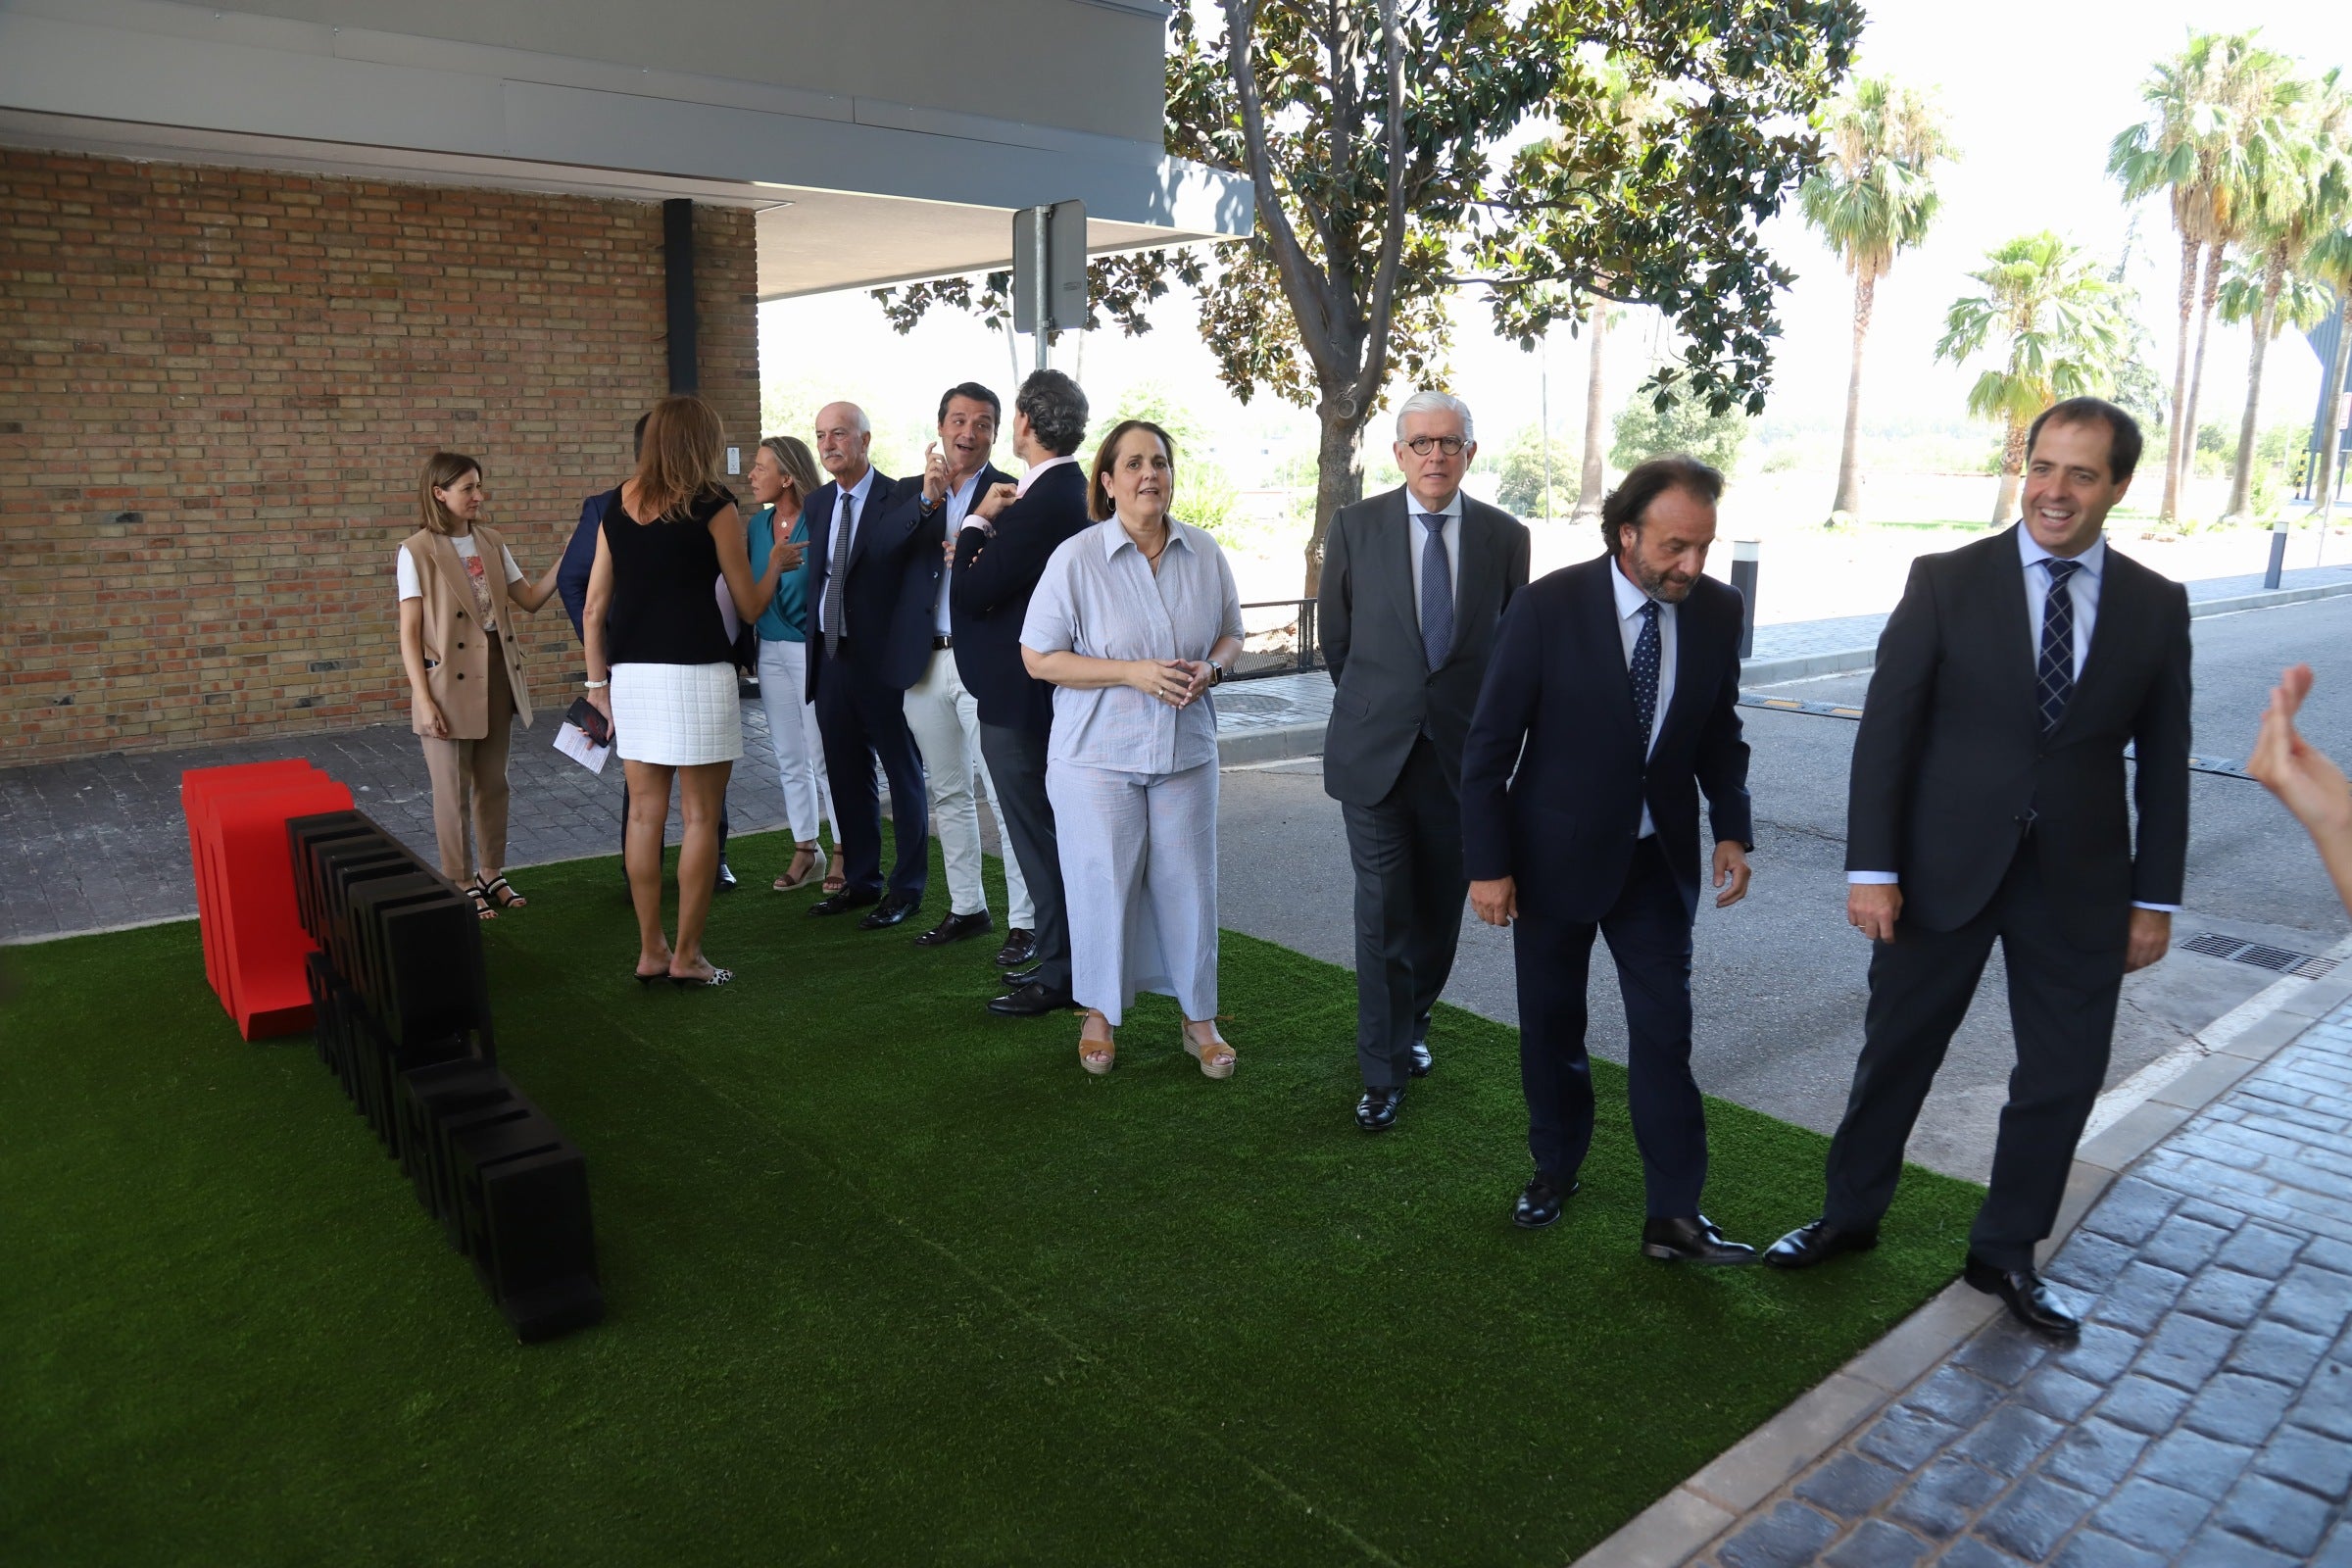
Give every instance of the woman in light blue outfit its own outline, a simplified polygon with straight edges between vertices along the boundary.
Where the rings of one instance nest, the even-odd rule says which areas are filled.
[[[1056,548],[1032,597],[1020,639],[1029,674],[1056,686],[1047,777],[1059,842],[1072,946],[1074,999],[1088,1010],[1080,1040],[1080,1064],[1091,1073],[1108,1072],[1116,1059],[1113,1031],[1139,990],[1171,994],[1183,1009],[1183,1047],[1213,1080],[1231,1076],[1237,1054],[1217,1031],[1216,723],[1208,689],[1222,681],[1241,651],[1242,621],[1235,577],[1213,538],[1167,515],[1175,485],[1172,441],[1154,423],[1130,419],[1114,428],[1094,459],[1089,510],[1099,522]]]
[[[791,865],[772,885],[777,892],[800,889],[827,876],[828,857],[818,842],[820,821],[833,819],[832,806],[813,704],[806,701],[806,521],[801,513],[805,498],[822,482],[808,446],[794,437],[767,437],[756,451],[749,478],[756,509],[747,519],[747,545],[755,578],[764,574],[771,551],[780,548],[788,553],[773,600],[758,621],[760,690],[796,850]]]

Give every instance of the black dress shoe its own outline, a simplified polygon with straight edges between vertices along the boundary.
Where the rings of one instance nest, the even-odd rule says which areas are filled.
[[[1646,1219],[1642,1230],[1642,1254],[1652,1259],[1707,1265],[1737,1265],[1756,1262],[1757,1252],[1752,1247],[1724,1240],[1716,1226],[1703,1215]]]
[[[1409,1073],[1411,1077],[1419,1078],[1428,1076],[1434,1064],[1432,1054],[1425,1041],[1416,1039],[1410,1047]]]
[[[1042,973],[1042,964],[1007,972],[1001,977],[1006,989],[1016,991],[1037,981]]]
[[[1999,1296],[2012,1316],[2034,1331],[2056,1338],[2071,1338],[2081,1333],[2081,1319],[2065,1305],[2058,1294],[2032,1269],[2013,1271],[2003,1270],[1971,1254],[1966,1259],[1963,1278],[1976,1291]]]
[[[873,910],[858,921],[859,929],[872,930],[888,928],[905,922],[918,911],[920,900],[894,894],[881,899]]]
[[[916,946],[928,949],[943,947],[993,929],[993,919],[986,910],[965,914],[951,913],[937,925],[914,939]]]
[[[1879,1239],[1877,1230],[1846,1229],[1831,1225],[1824,1216],[1785,1235],[1765,1250],[1762,1260],[1768,1266],[1783,1269],[1798,1269],[1810,1267],[1846,1252],[1859,1252],[1876,1249]]]
[[[1006,994],[991,999],[986,1005],[991,1014],[1006,1017],[1027,1017],[1042,1016],[1075,1006],[1073,996],[1067,991],[1051,990],[1042,984],[1032,982]]]
[[[715,874],[714,892],[721,893],[733,891],[738,886],[737,878],[723,859],[719,863]]]
[[[1355,1108],[1355,1119],[1362,1129],[1372,1132],[1383,1131],[1394,1125],[1404,1094],[1403,1085],[1385,1087],[1366,1087]]]
[[[995,956],[995,963],[1002,970],[1017,970],[1030,964],[1035,957],[1037,945],[1034,932],[1026,928],[1012,927],[1007,930],[1005,941]]]
[[[807,913],[812,916],[826,916],[845,913],[858,908],[876,904],[882,896],[878,890],[846,888],[839,892],[822,898],[808,906]]]
[[[1516,1200],[1511,1217],[1514,1225],[1530,1229],[1547,1226],[1559,1218],[1565,1199],[1574,1196],[1581,1188],[1581,1182],[1571,1177],[1563,1189],[1540,1172],[1528,1182]]]

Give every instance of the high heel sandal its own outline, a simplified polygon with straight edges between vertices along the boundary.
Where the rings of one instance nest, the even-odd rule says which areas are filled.
[[[776,879],[772,885],[775,892],[797,891],[825,876],[830,864],[829,857],[820,845],[811,844],[807,846],[796,846],[795,859],[805,854],[812,857],[809,868],[797,878],[787,874]]]
[[[518,908],[527,906],[528,900],[511,887],[506,876],[502,873],[481,886],[484,894],[501,908]]]
[[[1193,1036],[1189,1021],[1181,1027],[1185,1052],[1197,1059],[1204,1076],[1214,1080],[1223,1080],[1232,1077],[1238,1058],[1232,1047],[1215,1032],[1214,1020],[1208,1020],[1213,1038],[1203,1043]]]
[[[1115,1065],[1115,1038],[1097,1039],[1086,1034],[1083,1023],[1079,1046],[1079,1058],[1082,1066],[1090,1075],[1106,1075]],[[1110,1026],[1102,1013],[1090,1009],[1087,1019],[1088,1024],[1101,1019],[1107,1030]]]
[[[473,901],[478,920],[487,921],[497,918],[497,909],[493,906],[487,888],[478,880],[464,887],[463,893]]]

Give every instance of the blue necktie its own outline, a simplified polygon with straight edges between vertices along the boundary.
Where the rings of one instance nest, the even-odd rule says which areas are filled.
[[[1653,729],[1660,683],[1661,642],[1659,627],[1660,606],[1655,600],[1646,600],[1641,608],[1642,622],[1630,662],[1629,672],[1635,709],[1641,731],[1642,758],[1646,760]]]
[[[2042,733],[2046,736],[2061,722],[2074,687],[2074,610],[2070,579],[2082,564],[2052,557],[2042,561],[2050,575],[2040,634],[2036,696]]]
[[[1419,518],[1426,531],[1423,550],[1421,627],[1428,669],[1436,671],[1448,657],[1453,642],[1455,612],[1450,569],[1443,537],[1445,514],[1419,514]]]

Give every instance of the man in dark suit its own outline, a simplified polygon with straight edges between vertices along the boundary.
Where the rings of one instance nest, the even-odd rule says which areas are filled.
[[[1602,503],[1607,556],[1549,574],[1517,595],[1503,620],[1463,752],[1464,850],[1473,908],[1487,923],[1514,926],[1523,1079],[1535,1170],[1513,1208],[1513,1222],[1532,1229],[1557,1220],[1591,1141],[1594,1108],[1586,1045],[1588,965],[1596,930],[1615,958],[1627,1016],[1630,1110],[1647,1190],[1642,1252],[1658,1260],[1720,1264],[1752,1262],[1754,1249],[1726,1241],[1699,1208],[1708,1160],[1702,1102],[1691,1073],[1690,957],[1700,870],[1698,796],[1708,800],[1718,908],[1745,897],[1751,837],[1746,747],[1737,710],[1741,602],[1736,590],[1699,574],[1715,533],[1722,475],[1696,460],[1673,455],[1639,465]]]
[[[1336,512],[1327,532],[1316,621],[1318,642],[1336,687],[1323,755],[1325,791],[1341,803],[1355,878],[1356,1051],[1363,1090],[1355,1110],[1359,1127],[1378,1132],[1395,1124],[1408,1079],[1431,1071],[1428,1022],[1456,956],[1465,888],[1459,786],[1462,745],[1502,612],[1529,578],[1530,536],[1518,518],[1462,494],[1461,483],[1477,451],[1467,405],[1443,392],[1422,391],[1399,408],[1394,452],[1406,485]]]
[[[898,925],[918,909],[926,887],[928,853],[927,802],[921,762],[905,718],[902,694],[922,672],[910,650],[891,636],[911,550],[918,546],[920,486],[882,475],[869,466],[870,422],[858,406],[834,402],[818,413],[814,431],[817,456],[831,478],[808,499],[809,579],[807,590],[809,699],[815,702],[847,881],[842,891],[809,906],[811,915],[832,915],[874,905],[858,924],[868,930]],[[890,785],[897,857],[885,894],[880,862],[879,802],[873,777],[877,760]]]
[[[905,576],[890,633],[894,665],[917,672],[903,694],[904,713],[922,759],[950,894],[950,909],[938,924],[915,939],[917,946],[937,950],[993,929],[985,890],[975,774],[994,803],[997,791],[980,754],[977,701],[960,676],[951,606],[953,545],[974,504],[1010,478],[989,462],[1002,409],[996,394],[980,383],[966,381],[949,389],[940,400],[937,442],[927,448],[917,506],[917,539],[906,558]],[[1009,920],[1008,945],[1000,955],[1008,965],[1027,959],[1032,917],[1018,857],[1008,850],[1004,858]]]
[[[1000,1016],[1034,1016],[1073,1006],[1070,943],[1054,810],[1046,787],[1047,753],[1053,716],[1052,686],[1028,676],[1018,641],[1031,597],[1050,558],[1064,541],[1089,527],[1086,470],[1074,455],[1088,424],[1088,400],[1070,376],[1050,369],[1033,372],[1016,393],[1012,423],[1013,452],[1029,466],[1019,485],[1003,484],[978,499],[959,531],[951,592],[956,655],[963,683],[978,699],[981,746],[1013,857],[1023,868],[1034,909],[1032,967],[1005,975],[1006,990],[987,1004]]]
[[[1992,539],[1919,560],[1882,640],[1852,758],[1848,832],[1849,922],[1874,941],[1865,1035],[1846,1110],[1829,1153],[1824,1213],[1771,1248],[1766,1262],[1793,1269],[1872,1247],[1896,1187],[1904,1146],[1996,938],[2005,954],[2017,1061],[1999,1125],[1988,1195],[1971,1229],[1965,1278],[2033,1328],[2063,1337],[2080,1328],[2075,1312],[2034,1272],[2034,1248],[2053,1228],[2077,1143],[2105,1077],[2122,975],[2161,958],[2181,894],[2186,847],[2190,723],[2190,643],[2185,590],[2107,547],[2102,519],[2127,491],[2142,443],[2135,421],[2114,405],[2083,397],[2045,410],[2029,431],[2023,521]],[[2125,784],[2125,748],[2135,754],[2136,849]]]

